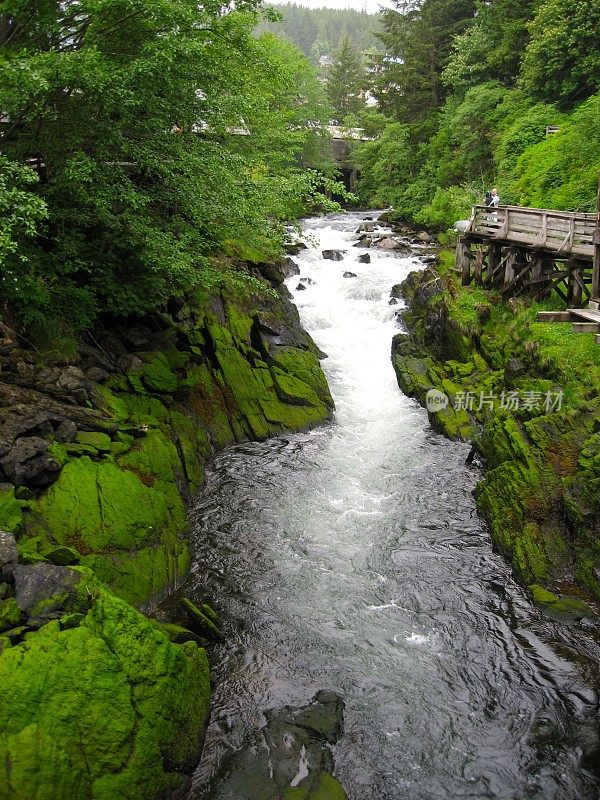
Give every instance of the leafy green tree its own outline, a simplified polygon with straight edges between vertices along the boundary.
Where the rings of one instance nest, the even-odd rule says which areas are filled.
[[[543,101],[557,103],[567,109],[600,90],[600,52],[598,32],[600,28],[600,0],[543,0],[539,4],[530,27],[531,39],[523,61],[523,85],[535,97]]]
[[[496,0],[492,2],[479,0],[475,17],[471,26],[461,35],[455,39],[452,53],[443,74],[444,83],[454,90],[463,91],[480,83],[492,80],[497,80],[508,86],[513,86],[519,74],[521,61],[529,38],[528,25],[532,18],[536,0]]]
[[[339,123],[348,115],[357,113],[364,107],[363,92],[365,88],[365,70],[361,55],[353,45],[349,36],[345,35],[341,40],[333,56],[333,63],[327,73],[327,94],[333,110],[335,117]]]
[[[25,262],[17,252],[7,254],[7,265],[25,288],[14,306],[26,323],[56,315],[77,329],[92,324],[100,312],[121,315],[154,309],[172,295],[189,290],[213,275],[212,257],[237,240],[263,259],[277,252],[283,234],[281,222],[289,211],[321,194],[317,178],[305,176],[296,166],[313,131],[298,131],[310,118],[318,129],[320,114],[309,109],[307,72],[289,54],[252,37],[254,0],[237,0],[234,11],[216,2],[199,5],[193,0],[5,0],[0,3],[0,110],[5,114],[0,137],[3,155],[15,165],[37,158],[43,179],[34,192],[49,210],[42,234],[28,244]],[[294,106],[292,116],[283,105]]]

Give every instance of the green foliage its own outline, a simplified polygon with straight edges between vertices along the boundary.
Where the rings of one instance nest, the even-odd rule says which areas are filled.
[[[560,132],[529,147],[518,157],[514,170],[514,180],[509,185],[510,194],[519,204],[569,210],[594,211],[596,204],[597,182],[600,169],[600,132],[598,125],[600,110],[600,94],[583,103],[562,125]]]
[[[340,123],[347,115],[359,112],[364,104],[361,94],[365,86],[365,72],[361,54],[353,45],[349,36],[345,34],[333,55],[333,64],[328,69],[326,78],[327,92],[334,114],[335,119]]]
[[[251,35],[256,19],[253,0],[234,4],[236,9],[186,0],[69,0],[65,3],[25,1],[0,4],[0,107],[6,119],[2,126],[3,161],[0,165],[0,258],[4,263],[5,284],[13,278],[5,303],[27,328],[44,328],[49,320],[78,329],[91,325],[101,312],[119,316],[156,309],[170,297],[201,285],[224,242],[238,238],[267,257],[280,252],[284,223],[291,215],[317,206],[324,195],[316,180],[305,177],[299,164],[333,173],[327,157],[323,124],[330,117],[323,91],[310,64],[297,49],[268,35],[257,39]],[[31,172],[19,165],[32,158],[39,159],[41,182],[34,184]],[[45,228],[32,238],[45,212]]]
[[[384,41],[391,58],[385,58],[375,88],[387,121],[365,115],[369,132],[376,140],[360,145],[358,155],[362,170],[359,188],[364,205],[393,205],[404,218],[437,228],[448,227],[465,212],[471,198],[482,202],[485,191],[495,184],[504,203],[587,211],[595,209],[600,150],[597,121],[600,114],[600,42],[596,34],[600,21],[599,0],[571,3],[564,0],[478,0],[470,4],[449,0],[420,0],[416,3],[397,0],[397,10],[384,12]],[[559,135],[547,136],[547,126],[559,126]]]
[[[287,41],[293,42],[316,66],[321,55],[330,55],[334,46],[347,33],[360,52],[380,46],[375,34],[380,30],[380,14],[362,13],[354,9],[311,8],[293,3],[282,5],[274,4],[278,20],[262,20],[256,28],[258,34],[268,31]]]
[[[539,3],[530,25],[531,41],[525,53],[522,76],[524,85],[535,97],[546,102],[553,102],[569,108],[600,90],[600,51],[598,43],[598,31],[600,27],[600,2],[596,0],[544,0]]]

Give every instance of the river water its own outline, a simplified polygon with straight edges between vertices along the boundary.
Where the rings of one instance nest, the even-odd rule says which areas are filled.
[[[400,257],[371,249],[371,264],[357,264],[354,231],[365,214],[345,214],[306,221],[304,229],[311,245],[298,256],[302,276],[315,281],[304,291],[294,291],[299,278],[289,280],[304,326],[328,356],[323,362],[336,404],[335,421],[311,432],[233,446],[217,456],[193,515],[194,562],[189,587],[221,607],[228,641],[213,652],[215,687],[213,718],[190,798],[208,800],[215,792],[215,776],[224,755],[239,748],[248,732],[263,724],[263,710],[306,703],[322,687],[342,692],[346,701],[345,733],[335,749],[336,772],[353,800],[445,800],[463,798],[510,800],[596,800],[600,797],[599,698],[600,633],[595,623],[554,621],[536,610],[502,558],[492,552],[488,529],[476,513],[472,491],[481,474],[477,466],[464,466],[469,446],[448,441],[430,429],[426,413],[398,390],[389,355],[392,336],[397,332],[396,308],[388,304],[390,287],[423,266],[417,257]],[[347,250],[343,262],[325,261],[320,254],[323,247]],[[345,269],[358,275],[344,279]]]

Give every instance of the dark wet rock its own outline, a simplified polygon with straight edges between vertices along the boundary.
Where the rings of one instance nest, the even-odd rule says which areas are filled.
[[[257,265],[257,270],[258,274],[269,282],[273,287],[277,287],[281,285],[286,277],[280,266],[281,265],[270,263],[265,263]]]
[[[0,531],[0,579],[4,579],[12,576],[12,572],[18,561],[18,554],[15,537],[11,533],[4,531]]]
[[[208,638],[218,641],[224,641],[224,636],[217,626],[218,618],[211,608],[210,611],[198,608],[192,601],[187,598],[182,598],[181,603],[182,609],[190,621],[191,625],[202,635]]]
[[[110,378],[110,373],[103,368],[94,366],[87,370],[86,375],[87,379],[92,382],[99,383],[104,382]]]
[[[308,285],[313,285],[316,283],[313,278],[307,277],[302,277],[299,279],[301,283],[304,283]]]
[[[17,606],[32,619],[38,622],[43,622],[60,617],[61,612],[70,605],[75,598],[76,589],[82,578],[82,574],[67,567],[44,563],[29,565],[17,565],[13,571],[15,583],[15,593]]]
[[[398,300],[394,297],[392,297],[389,301],[388,305],[396,305],[398,304]]]
[[[344,257],[345,251],[334,249],[327,249],[322,251],[322,255],[323,259],[327,260],[336,261],[341,261]]]
[[[364,232],[373,232],[375,229],[375,224],[372,222],[366,221],[361,224],[357,229],[357,233]]]
[[[153,342],[152,332],[146,325],[135,325],[135,326],[124,328],[120,333],[120,337],[123,342],[133,350],[140,351],[151,349]]]
[[[347,800],[347,796],[340,784],[331,774],[334,766],[328,744],[334,744],[342,733],[343,719],[343,700],[339,695],[324,691],[318,693],[309,704],[300,708],[287,707],[265,713],[267,724],[224,764],[224,777],[218,778],[211,790],[211,797],[216,800],[289,800],[296,798],[310,800]]]
[[[370,237],[365,235],[359,238],[357,242],[353,244],[353,247],[370,247],[374,240]]]
[[[371,262],[371,258],[370,254],[366,253],[364,254],[360,254],[357,259],[359,263],[369,263]]]
[[[118,358],[117,364],[120,370],[124,372],[130,372],[134,374],[139,374],[143,369],[144,360],[133,354],[124,354]]]
[[[296,291],[299,291],[306,290],[306,286],[301,283],[297,283],[299,284],[296,287]]]
[[[279,267],[285,278],[288,278],[300,274],[300,269],[297,263],[293,259],[288,256],[286,256],[281,259],[279,263]]]
[[[78,565],[80,561],[80,554],[73,548],[63,545],[52,546],[52,545],[42,550],[42,556],[53,565],[64,566]]]
[[[390,297],[395,298],[400,298],[404,296],[403,293],[403,284],[397,284],[392,287],[390,294]]]
[[[78,432],[77,425],[71,420],[67,419],[62,421],[58,426],[55,432],[55,440],[61,443],[65,443],[72,442],[75,438]]]
[[[346,271],[343,273],[343,277],[346,278],[356,278],[357,276],[357,274],[350,271]]]
[[[506,361],[504,372],[505,383],[510,386],[515,379],[522,377],[527,374],[527,367],[519,358],[511,358]]]
[[[405,246],[393,237],[385,237],[376,242],[376,246],[380,249],[391,251],[395,251],[405,249]]]
[[[303,242],[292,242],[294,243],[289,243],[284,246],[285,251],[290,255],[297,255],[301,251],[307,249],[307,245]]]
[[[28,485],[40,486],[48,485],[54,481],[61,469],[61,465],[57,460],[47,453],[49,445],[48,441],[39,437],[23,437],[16,440],[13,446],[0,460],[0,465],[5,474],[15,486]]]

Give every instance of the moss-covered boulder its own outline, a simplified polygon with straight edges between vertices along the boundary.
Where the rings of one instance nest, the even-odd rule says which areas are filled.
[[[425,404],[430,389],[445,393],[448,404],[429,415],[433,427],[452,438],[471,439],[485,462],[486,472],[476,491],[477,507],[490,524],[494,544],[511,562],[519,579],[526,585],[549,586],[576,581],[600,600],[600,396],[600,350],[589,335],[574,335],[569,326],[535,323],[537,306],[521,301],[505,304],[500,296],[473,286],[460,287],[454,274],[412,273],[400,288],[410,305],[403,318],[410,335],[395,336],[391,355],[401,389]]]
[[[209,670],[204,652],[193,643],[176,646],[131,606],[91,582],[90,608],[79,627],[62,629],[58,619],[26,637],[23,642],[0,653],[0,797],[45,800],[149,800],[166,797],[185,783],[184,775],[197,760],[208,716],[209,694]]]
[[[81,562],[93,568],[100,579],[114,588],[119,595],[135,603],[142,603],[173,585],[186,571],[189,558],[188,547],[182,537],[187,529],[184,506],[175,484],[168,480],[162,480],[130,464],[125,470],[111,461],[96,462],[85,456],[69,462],[64,468],[57,482],[32,505],[27,520],[27,534],[69,547],[81,554]],[[172,476],[169,459],[154,465],[153,470],[164,476]]]

